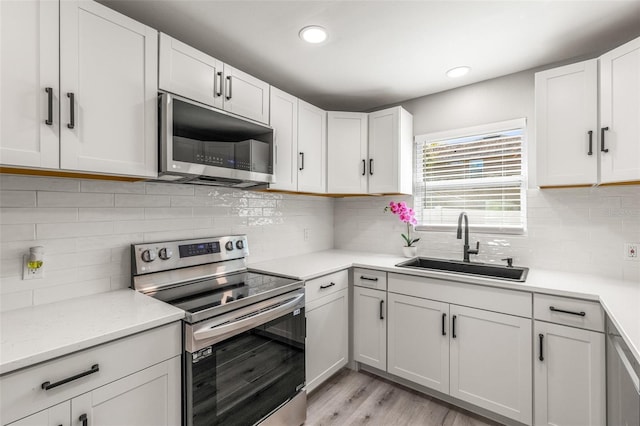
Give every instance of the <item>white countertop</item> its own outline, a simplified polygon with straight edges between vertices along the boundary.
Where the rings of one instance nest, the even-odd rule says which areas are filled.
[[[453,274],[441,272],[433,272],[396,267],[395,264],[408,260],[404,257],[338,250],[325,251],[267,261],[248,265],[252,269],[291,276],[306,280],[351,267],[371,268],[385,271],[443,279],[502,288],[586,299],[600,302],[608,315],[616,326],[638,362],[640,362],[640,283],[582,274],[561,272],[536,268],[530,269],[525,283],[517,283],[479,277],[463,277]]]
[[[0,374],[2,374],[136,333],[182,319],[185,315],[182,310],[132,290],[125,289],[67,300],[59,302],[4,312],[0,315]]]

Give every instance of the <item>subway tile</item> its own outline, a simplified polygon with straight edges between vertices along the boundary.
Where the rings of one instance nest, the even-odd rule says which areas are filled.
[[[142,232],[136,232],[132,233],[117,235],[111,234],[96,236],[92,236],[82,237],[77,239],[77,250],[80,251],[127,246],[143,241],[143,236]]]
[[[0,193],[0,207],[6,208],[9,207],[36,207],[36,191],[3,190]]]
[[[37,201],[38,207],[97,207],[108,208],[114,206],[114,194],[98,193],[68,193],[50,192],[38,191],[37,196]]]
[[[145,208],[80,208],[78,210],[78,221],[83,222],[110,221],[137,220],[144,219],[145,213]]]
[[[13,224],[10,225],[0,225],[0,240],[3,242],[7,242],[29,240],[35,240],[35,224],[23,224],[21,225]]]
[[[265,199],[259,198],[261,199],[249,199],[248,202],[248,207],[258,207],[275,208],[277,204],[277,201],[272,199]]]
[[[60,178],[42,177],[15,175],[2,175],[0,178],[0,189],[7,190],[35,190],[50,191],[73,192],[79,192],[80,188],[80,182],[74,179]]]
[[[114,233],[119,234],[126,234],[142,232],[144,233],[158,231],[189,229],[209,227],[212,223],[212,218],[204,218],[200,217],[196,218],[190,217],[191,218],[179,219],[166,219],[152,220],[136,221],[114,222]]]
[[[167,208],[145,208],[144,213],[145,219],[152,219],[150,220],[158,219],[181,218],[193,217],[193,212],[191,208],[187,207],[169,207]]]
[[[75,222],[78,218],[78,209],[74,208],[2,208],[0,211],[0,223],[7,224],[34,223],[48,223]]]
[[[57,238],[80,237],[102,235],[108,235],[113,234],[114,228],[113,222],[81,222],[77,223],[40,224],[36,224],[36,234],[39,239]]]
[[[108,278],[74,283],[39,289],[35,289],[33,292],[33,304],[38,305],[95,294],[102,293],[110,291],[110,279]]]
[[[67,239],[34,240],[7,242],[2,242],[0,245],[0,258],[5,259],[13,258],[16,259],[29,252],[29,248],[35,246],[44,246],[45,257],[49,253],[72,253],[76,251],[76,239],[72,238]]]
[[[149,195],[127,194],[115,194],[115,207],[170,207],[171,203],[171,197],[167,195]]]
[[[33,290],[25,290],[9,293],[4,293],[0,294],[0,311],[8,311],[10,310],[24,308],[32,305],[33,301]]]
[[[82,180],[80,183],[80,188],[81,192],[113,193],[114,194],[118,193],[135,194],[145,194],[145,182],[123,182],[103,180]]]
[[[195,193],[194,186],[190,185],[176,184],[166,183],[150,182],[145,183],[146,192],[147,194],[166,195],[193,196]]]

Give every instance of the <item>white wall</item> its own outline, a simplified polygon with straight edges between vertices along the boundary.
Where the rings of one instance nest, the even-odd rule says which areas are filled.
[[[466,127],[523,117],[527,119],[527,129],[529,188],[527,196],[528,232],[523,236],[478,235],[471,233],[472,242],[481,241],[480,255],[472,258],[479,261],[497,262],[506,257],[514,257],[517,264],[534,267],[599,274],[604,276],[640,281],[640,263],[623,260],[624,242],[640,242],[640,185],[631,186],[538,190],[535,184],[535,127],[534,104],[534,71],[526,71],[507,76],[408,101],[401,105],[414,115],[414,135]],[[401,254],[402,241],[399,233],[405,232],[405,226],[389,213],[383,213],[383,208],[392,200],[404,200],[412,204],[412,197],[344,198],[335,202],[335,248]],[[418,253],[423,256],[462,259],[462,243],[455,239],[455,231],[445,232],[421,232]]]
[[[128,287],[130,280],[130,244],[143,242],[242,233],[248,234],[251,262],[333,248],[333,200],[328,198],[242,191],[219,188],[175,184],[139,183],[0,175],[0,311]],[[45,278],[40,280],[22,280],[22,255],[35,245],[45,246]],[[309,239],[304,241],[304,228],[309,230]]]

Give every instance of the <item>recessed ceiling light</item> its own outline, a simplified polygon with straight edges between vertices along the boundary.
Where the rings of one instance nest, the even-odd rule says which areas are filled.
[[[319,26],[308,26],[301,29],[299,33],[300,38],[309,43],[317,44],[325,41],[327,37],[327,33],[325,29]]]
[[[451,78],[457,78],[466,75],[471,69],[470,67],[466,66],[459,66],[461,67],[456,67],[451,69],[446,72],[446,75]]]

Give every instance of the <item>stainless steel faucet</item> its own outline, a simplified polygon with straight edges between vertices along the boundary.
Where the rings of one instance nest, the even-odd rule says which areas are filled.
[[[462,212],[459,216],[458,220],[457,233],[457,239],[462,239],[462,220],[464,217],[465,232],[464,237],[463,262],[470,262],[469,254],[477,255],[479,252],[479,241],[476,242],[476,249],[470,250],[469,242],[469,238],[468,219],[466,212]]]

